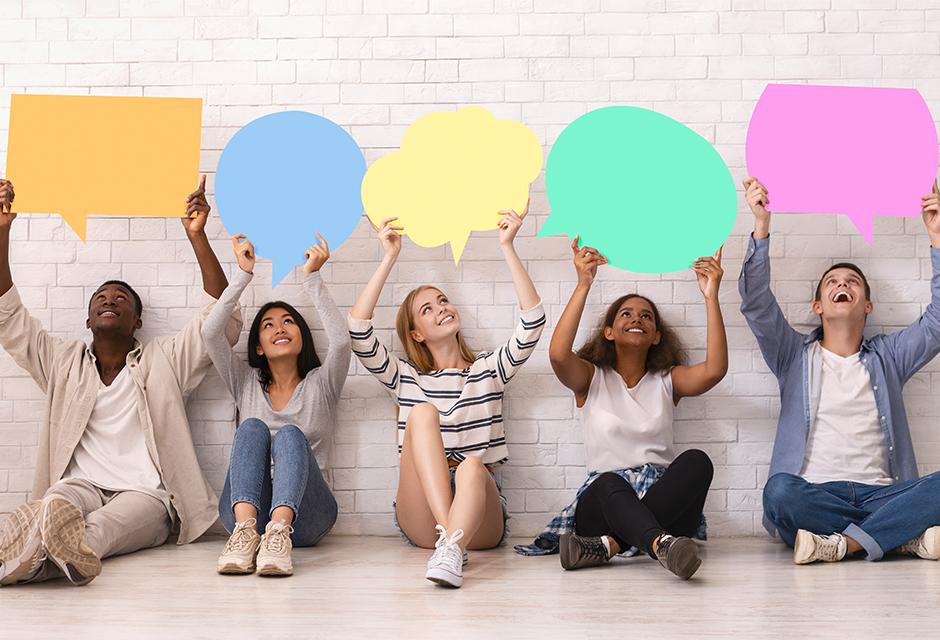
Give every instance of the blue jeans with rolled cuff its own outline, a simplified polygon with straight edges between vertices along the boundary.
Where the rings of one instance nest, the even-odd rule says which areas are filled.
[[[229,470],[219,504],[219,512],[223,525],[230,534],[235,529],[234,505],[239,502],[251,504],[258,510],[257,525],[259,532],[263,532],[273,512],[277,507],[286,506],[294,510],[292,545],[298,547],[314,546],[333,526],[337,517],[337,504],[302,431],[294,425],[282,426],[272,437],[268,426],[261,420],[249,417],[236,428]]]
[[[790,547],[794,546],[797,531],[801,528],[820,535],[841,533],[855,539],[865,550],[867,560],[879,560],[888,552],[921,535],[926,529],[940,524],[940,471],[923,477],[886,486],[865,484],[848,481],[838,481],[814,484],[794,474],[778,473],[769,478],[763,490],[763,505],[765,514],[776,527],[782,538]]]

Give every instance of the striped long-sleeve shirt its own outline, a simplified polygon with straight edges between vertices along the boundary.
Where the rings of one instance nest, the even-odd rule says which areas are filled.
[[[485,464],[502,462],[508,458],[503,422],[502,403],[505,386],[534,350],[547,320],[540,302],[531,309],[522,311],[513,336],[496,351],[479,353],[470,367],[465,369],[444,369],[426,373],[419,372],[412,363],[390,355],[374,333],[372,321],[347,317],[353,351],[365,366],[395,397],[399,407],[398,424],[398,443],[400,454],[410,408],[422,403],[433,404],[440,413],[441,433],[446,454],[449,459],[459,461],[469,456],[480,456]]]

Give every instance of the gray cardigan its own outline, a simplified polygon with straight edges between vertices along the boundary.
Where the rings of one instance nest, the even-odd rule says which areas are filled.
[[[235,401],[240,422],[248,418],[257,418],[266,423],[273,434],[282,426],[293,424],[301,429],[312,448],[321,470],[327,469],[334,419],[334,412],[348,372],[351,351],[344,317],[340,313],[318,273],[314,272],[305,278],[303,288],[312,301],[317,310],[329,340],[329,347],[321,367],[310,371],[298,385],[289,401],[282,410],[276,411],[272,408],[268,394],[262,390],[256,370],[235,354],[224,336],[223,329],[244,290],[254,276],[239,269],[202,325],[202,336],[209,355],[224,384]]]

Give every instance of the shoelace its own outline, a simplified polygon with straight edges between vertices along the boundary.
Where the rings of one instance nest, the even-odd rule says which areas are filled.
[[[823,543],[817,543],[815,550],[817,557],[825,561],[834,561],[839,559],[839,553],[843,537],[837,533],[827,537],[821,536]]]
[[[607,550],[600,538],[581,538],[581,544],[584,557],[589,560],[597,560],[605,562],[609,559],[608,556]]]
[[[265,545],[265,549],[270,553],[279,554],[283,553],[289,543],[290,537],[294,530],[291,525],[272,525],[265,533],[264,537]]]
[[[664,562],[668,554],[668,550],[676,538],[667,534],[663,534],[660,538],[657,546],[656,557]]]
[[[438,533],[438,540],[435,544],[436,549],[431,561],[433,563],[439,563],[447,565],[455,573],[461,572],[463,561],[463,554],[457,542],[463,537],[464,532],[461,528],[457,530],[448,538],[447,531],[442,525],[439,524],[435,526]]]
[[[44,552],[40,552],[42,553],[35,554],[31,560],[30,568],[27,574],[27,576],[33,577],[39,570],[43,564],[47,559],[47,554]]]
[[[254,537],[252,534],[256,521],[255,517],[238,524],[226,544],[224,553],[243,551],[248,547]]]

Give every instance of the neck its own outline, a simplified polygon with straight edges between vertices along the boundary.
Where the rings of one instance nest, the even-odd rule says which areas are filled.
[[[464,359],[461,353],[457,339],[454,338],[441,343],[426,343],[431,353],[436,369],[464,368],[469,365]]]
[[[105,373],[118,372],[125,366],[128,353],[134,348],[134,336],[118,336],[94,335],[91,349],[96,359],[96,366],[100,374]]]
[[[647,351],[617,347],[617,353],[616,370],[624,380],[629,387],[635,387],[647,372],[646,365]]]
[[[294,389],[301,380],[297,366],[296,357],[292,356],[291,357],[268,361],[269,368],[271,373],[271,380],[270,385],[278,389]]]
[[[859,351],[863,340],[864,324],[847,320],[830,321],[823,318],[823,337],[820,343],[822,347],[835,354],[845,357],[855,354]]]

